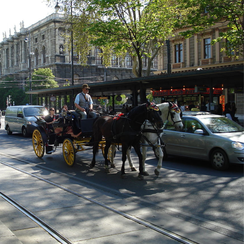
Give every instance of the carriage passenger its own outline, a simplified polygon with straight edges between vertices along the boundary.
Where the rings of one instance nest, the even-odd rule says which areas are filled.
[[[52,125],[55,120],[56,120],[55,111],[54,107],[51,107],[49,110],[49,115],[45,116],[45,118],[44,118],[48,127],[49,130],[52,131],[53,131],[53,129]]]
[[[88,93],[90,88],[87,84],[83,84],[82,88],[82,92],[76,95],[75,102],[74,102],[76,109],[75,109],[82,117],[82,119],[86,119],[88,117],[92,118],[96,118],[97,116],[95,112],[93,110],[93,101],[91,97]]]
[[[68,110],[68,106],[65,104],[64,104],[61,109],[60,117],[65,117],[67,114]]]
[[[49,115],[45,116],[45,118],[44,118],[47,123],[48,124],[52,124],[55,120],[56,116],[55,118],[55,111],[54,107],[51,107],[49,110]]]

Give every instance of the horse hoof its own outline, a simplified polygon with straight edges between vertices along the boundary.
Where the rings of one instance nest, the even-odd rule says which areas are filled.
[[[90,165],[91,170],[94,166],[93,164],[90,164]]]
[[[148,172],[144,171],[141,175],[145,176],[149,176]]]
[[[134,166],[133,168],[132,166],[131,171],[137,171],[137,170]]]
[[[110,173],[109,168],[105,168],[105,172],[108,173]]]
[[[139,181],[144,180],[144,178],[142,174],[138,174],[138,180],[141,180]]]
[[[121,177],[122,179],[126,179],[127,178],[126,174],[122,174]]]
[[[160,173],[156,168],[154,171],[154,172],[156,176],[159,176],[159,172]]]

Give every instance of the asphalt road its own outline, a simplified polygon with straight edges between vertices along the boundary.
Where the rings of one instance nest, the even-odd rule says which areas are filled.
[[[72,167],[67,166],[63,158],[61,146],[54,154],[46,155],[41,159],[37,158],[33,150],[31,138],[24,138],[19,134],[7,135],[5,130],[0,129],[0,152],[30,161],[54,170],[68,174],[83,180],[87,183],[107,190],[124,197],[134,197],[134,201],[139,201],[152,208],[160,209],[173,217],[179,218],[179,220],[192,223],[217,232],[237,240],[243,240],[244,216],[244,196],[243,191],[244,187],[243,167],[239,165],[233,166],[226,172],[221,172],[213,170],[208,163],[200,160],[196,160],[177,158],[170,158],[164,162],[159,177],[154,176],[154,172],[157,162],[153,154],[152,150],[148,149],[146,168],[149,174],[143,181],[138,181],[136,172],[131,172],[127,162],[126,167],[127,179],[120,179],[121,154],[117,153],[115,160],[117,167],[111,170],[109,174],[105,172],[102,158],[100,152],[97,158],[97,163],[95,168],[89,169],[93,150],[89,150],[77,153],[76,164]],[[132,151],[134,164],[138,167],[137,158]]]

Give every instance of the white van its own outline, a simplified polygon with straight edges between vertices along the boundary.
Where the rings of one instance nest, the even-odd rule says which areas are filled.
[[[26,137],[32,133],[37,125],[35,124],[36,120],[35,116],[45,116],[49,113],[45,107],[37,105],[21,105],[19,106],[13,106],[7,107],[5,115],[5,131],[6,129],[8,135],[12,135],[12,132],[16,132],[21,133]]]

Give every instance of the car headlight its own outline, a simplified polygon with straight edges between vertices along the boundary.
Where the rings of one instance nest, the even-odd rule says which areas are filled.
[[[35,122],[33,121],[28,121],[27,124],[31,125],[35,125]]]
[[[236,141],[234,142],[232,142],[232,148],[239,150],[243,150],[244,148],[244,143],[243,143]]]

